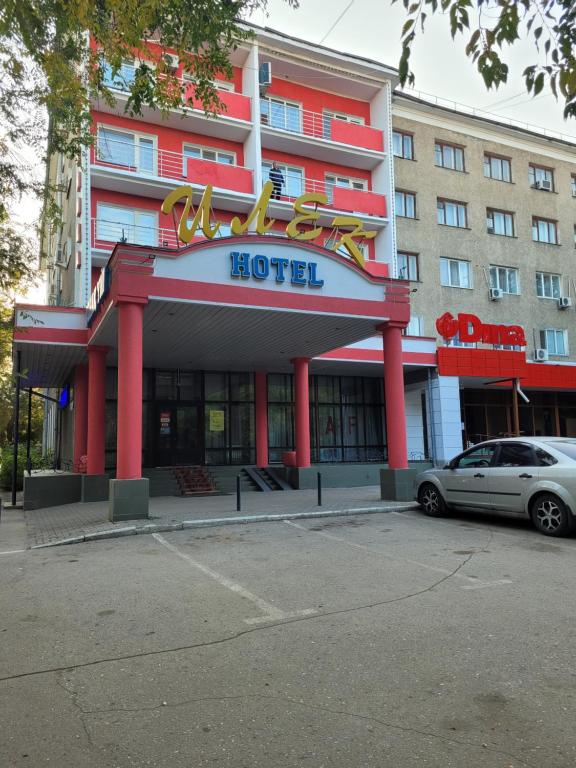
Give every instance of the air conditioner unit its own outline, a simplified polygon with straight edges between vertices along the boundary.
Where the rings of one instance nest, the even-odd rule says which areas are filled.
[[[542,348],[536,348],[534,354],[534,360],[537,362],[543,362],[548,360],[548,352],[546,349]]]
[[[552,182],[549,180],[539,180],[534,183],[534,188],[537,189],[545,191],[552,191]]]
[[[271,86],[272,82],[271,63],[266,62],[259,65],[259,82],[260,94],[261,96],[265,94],[267,89]]]
[[[65,248],[58,248],[56,258],[55,265],[61,267],[65,267],[67,260],[67,256]]]
[[[169,53],[165,53],[162,58],[168,67],[169,68],[174,71],[178,68],[179,64],[179,60],[178,56]]]
[[[490,300],[494,301],[498,301],[502,299],[504,295],[504,291],[502,289],[498,288],[491,288],[489,292]]]
[[[571,297],[563,296],[565,297],[560,297],[558,300],[558,308],[560,309],[564,309],[571,308],[572,306],[572,299]]]

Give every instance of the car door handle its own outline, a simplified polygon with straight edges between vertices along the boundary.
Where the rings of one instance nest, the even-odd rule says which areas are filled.
[[[476,473],[474,476],[474,478],[484,478],[485,476],[484,474],[480,473]]]
[[[532,479],[533,476],[530,474],[524,473],[519,475],[519,478],[526,479]]]

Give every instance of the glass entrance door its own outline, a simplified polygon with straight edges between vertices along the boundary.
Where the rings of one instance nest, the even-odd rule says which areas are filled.
[[[197,405],[179,405],[171,404],[158,404],[156,422],[156,466],[172,466],[204,463],[204,450],[203,431],[201,421],[201,407]]]

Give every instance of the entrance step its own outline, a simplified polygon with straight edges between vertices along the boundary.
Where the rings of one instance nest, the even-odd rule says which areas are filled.
[[[180,467],[174,467],[172,471],[180,489],[180,495],[185,496],[193,496],[213,494],[219,492],[215,480],[206,467],[200,466],[184,466]]]
[[[236,493],[237,476],[240,476],[240,486],[241,492],[264,492],[282,490],[292,490],[291,486],[272,468],[261,469],[254,466],[211,466],[210,470],[220,491],[227,493]]]

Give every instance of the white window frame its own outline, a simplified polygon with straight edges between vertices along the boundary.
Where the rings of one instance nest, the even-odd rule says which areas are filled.
[[[512,184],[511,159],[509,158],[503,157],[486,152],[484,155],[483,165],[484,171],[484,177]],[[507,172],[508,178],[505,178],[504,164],[507,164]]]
[[[159,220],[157,211],[145,209],[135,209],[104,202],[98,202],[96,212],[96,229],[95,240],[99,240],[113,243],[120,242],[120,238],[114,239],[107,233],[102,234],[101,225],[105,223],[110,224],[115,224],[120,228],[124,226],[133,228],[135,235],[138,228],[154,229],[154,237],[152,242],[139,243],[135,242],[132,244],[142,244],[152,247],[158,246],[159,234],[159,228],[158,224]],[[106,217],[105,219],[102,212],[104,208],[126,212],[132,214],[134,219],[132,224],[124,224],[121,222],[115,222]],[[138,218],[143,215],[153,217],[155,221],[155,226],[151,228],[138,223]],[[130,242],[130,237],[128,236],[126,241]],[[106,216],[115,214],[106,214]]]
[[[473,286],[471,262],[465,260],[446,257],[440,257],[440,284],[445,287],[447,287],[472,290]],[[456,284],[451,282],[452,274],[451,264],[458,264],[458,274],[459,282]],[[446,265],[446,272],[448,276],[448,282],[443,282],[442,279],[443,265]],[[462,278],[465,273],[467,273],[467,285],[462,285]],[[464,265],[466,265],[466,270],[464,269]]]
[[[565,357],[569,356],[567,331],[564,329],[545,328],[539,330],[539,338],[541,347],[547,350],[550,355],[558,357]],[[564,352],[557,352],[557,339],[561,336],[564,349]],[[549,338],[548,334],[554,334],[554,349],[552,350],[549,345]]]
[[[367,180],[344,176],[339,174],[327,173],[325,176],[325,188],[328,201],[331,205],[333,200],[333,189],[337,187],[359,191],[367,191],[368,185]]]
[[[437,223],[443,226],[447,226],[455,228],[468,228],[468,220],[467,203],[460,201],[452,200],[441,198],[437,198]],[[446,209],[447,206],[452,206],[456,208],[456,219],[458,223],[452,224],[447,222]],[[461,223],[461,214],[463,211],[464,223]],[[443,221],[439,220],[443,217]]]
[[[267,96],[260,99],[260,120],[262,124],[267,126],[276,130],[283,130],[292,133],[303,133],[303,108],[302,103],[274,96]],[[270,118],[272,111],[271,106],[273,103],[284,107],[284,126],[273,125]],[[298,128],[294,129],[288,126],[286,107],[293,107],[297,109],[299,114]],[[263,110],[263,105],[267,105],[267,111]],[[265,114],[268,120],[261,119]]]
[[[369,251],[367,242],[359,242],[355,240],[354,242],[362,254],[365,260],[369,260]],[[329,250],[333,250],[333,246],[338,238],[340,237],[335,234],[324,240],[324,247]],[[343,245],[335,252],[349,259],[352,259],[349,252]]]
[[[491,234],[496,236],[511,237],[515,237],[514,216],[513,212],[490,208],[486,208],[486,221],[488,234]],[[496,222],[503,224],[503,231],[497,231],[498,227]],[[488,231],[492,228],[492,232]]]
[[[445,339],[445,346],[455,347],[462,348],[477,348],[477,342],[461,342],[459,338],[459,332],[455,336],[450,339]]]
[[[158,136],[154,134],[148,134],[137,131],[129,130],[106,124],[98,124],[97,129],[96,155],[101,162],[108,163],[113,166],[117,166],[129,168],[141,173],[145,173],[153,175],[157,175],[158,163]],[[111,131],[133,137],[134,143],[134,153],[135,165],[133,166],[112,161],[113,160],[104,160],[99,157],[100,153],[102,131]],[[140,146],[141,140],[152,141],[152,147],[153,159],[152,170],[142,169],[141,164],[141,150]]]
[[[269,181],[268,174],[274,162],[276,162],[279,170],[283,173],[284,178],[284,182],[282,186],[282,195],[291,199],[293,199],[306,192],[306,186],[305,169],[299,166],[291,165],[277,161],[262,159],[261,161],[261,165],[263,176],[263,182]],[[300,173],[301,185],[301,190],[297,196],[288,194],[287,180],[290,175],[295,176],[294,172]]]
[[[409,280],[407,281],[415,282],[419,281],[419,263],[418,254],[404,251],[398,251],[397,254],[398,279]],[[406,266],[401,268],[400,263],[401,258],[405,260]],[[406,274],[402,274],[405,270]]]
[[[394,157],[398,157],[404,159],[414,160],[414,135],[411,133],[403,131],[399,129],[393,129],[392,148]],[[401,153],[396,153],[396,147],[397,137],[400,137]],[[406,155],[405,151],[405,139],[409,139],[410,152]]]
[[[533,216],[532,219],[532,238],[533,242],[558,245],[558,222],[556,221],[541,217]],[[541,231],[540,225],[545,223],[547,232],[546,238],[540,238]],[[554,239],[550,239],[550,234],[552,231],[554,235]]]
[[[187,173],[187,160],[192,157],[186,154],[186,150],[195,150],[200,153],[200,157],[191,159],[200,159],[207,162],[214,162],[231,167],[237,165],[237,155],[235,151],[222,149],[208,146],[198,145],[187,142],[185,142],[182,147],[183,165],[183,172],[186,177]],[[231,163],[222,163],[218,158],[219,155],[225,155],[232,158],[233,162]],[[216,159],[207,158],[203,155],[207,152],[215,153]]]
[[[520,295],[520,278],[518,268],[511,268],[493,264],[489,266],[490,283],[490,287],[494,289],[500,289],[505,293],[511,295]],[[511,279],[512,275],[516,286],[516,291],[510,290]]]
[[[407,326],[403,329],[402,334],[406,336],[419,337],[424,336],[424,315],[411,315],[410,320]]]
[[[416,193],[414,192],[402,190],[395,190],[395,216],[412,219],[416,219]],[[411,198],[412,204],[412,215],[409,215],[407,208],[406,202],[408,198]],[[403,213],[399,213],[399,208],[403,208]],[[402,199],[402,205],[399,205],[399,199]]]
[[[440,140],[435,140],[434,149],[434,160],[436,166],[460,172],[466,172],[464,147]],[[459,167],[458,157],[461,161],[461,167]],[[450,153],[452,153],[452,160],[450,160]],[[437,162],[439,158],[442,162]]]
[[[576,174],[571,174],[571,191],[572,197],[576,197]]]
[[[551,190],[555,192],[554,170],[546,167],[534,164],[529,164],[529,185],[534,188],[537,182],[547,181],[551,182]]]
[[[561,297],[562,286],[561,275],[556,273],[536,272],[536,294],[538,298],[549,299],[556,301]],[[549,289],[548,294],[546,291],[546,283],[548,283]],[[555,283],[557,287],[557,295],[555,295]]]
[[[346,114],[348,113],[339,112],[331,111],[333,110],[323,109],[323,116],[329,119],[333,120],[337,120],[354,124],[359,125],[365,125],[365,119],[361,116]]]
[[[122,61],[121,67],[116,76],[117,80],[113,81],[107,81],[104,76],[103,82],[106,87],[112,90],[127,91],[134,80],[137,64],[135,59]],[[104,68],[109,67],[108,62],[104,62]],[[124,73],[129,74],[127,79],[124,74]]]

